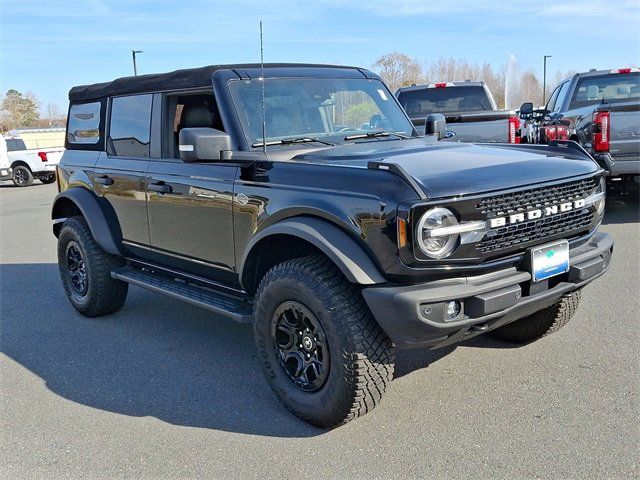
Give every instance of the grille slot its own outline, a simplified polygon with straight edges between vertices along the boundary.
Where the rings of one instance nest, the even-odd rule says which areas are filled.
[[[484,254],[489,254],[525,246],[531,243],[549,238],[570,237],[582,231],[587,230],[594,220],[595,210],[592,206],[517,224],[509,225],[488,232],[484,240],[476,244],[475,248]],[[566,202],[587,197],[594,192],[598,184],[598,178],[590,178],[563,184],[499,195],[483,199],[476,204],[476,208],[489,219],[513,214],[560,204]]]

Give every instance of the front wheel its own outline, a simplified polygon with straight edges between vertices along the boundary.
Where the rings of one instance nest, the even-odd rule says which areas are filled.
[[[581,295],[581,290],[577,290],[573,292],[565,295],[556,303],[544,309],[533,314],[498,328],[488,334],[501,340],[513,343],[528,343],[532,342],[557,331],[567,324],[574,315],[579,303]]]
[[[18,165],[13,168],[13,176],[12,180],[14,184],[19,187],[24,187],[32,185],[34,177],[31,171],[27,166],[23,165]]]
[[[374,319],[362,297],[359,287],[348,282],[330,260],[320,254],[287,261],[274,267],[265,274],[257,291],[254,312],[254,333],[260,361],[270,386],[286,407],[305,421],[320,427],[333,427],[347,422],[370,411],[379,403],[393,375],[395,354],[394,345]]]

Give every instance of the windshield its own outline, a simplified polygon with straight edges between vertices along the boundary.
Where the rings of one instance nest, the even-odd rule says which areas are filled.
[[[590,105],[599,104],[602,100],[615,102],[622,101],[631,101],[640,99],[640,74],[636,73],[629,74],[611,74],[602,76],[586,77],[580,79],[570,104],[570,108],[575,108]]]
[[[267,144],[281,140],[313,141],[317,139],[324,142],[343,143],[354,139],[346,138],[355,134],[382,132],[411,136],[415,130],[386,87],[379,80],[330,78],[282,78],[265,80],[264,99]],[[250,145],[257,147],[262,145],[262,84],[260,80],[232,80],[228,86],[245,135]],[[399,137],[366,136],[372,141]]]
[[[492,105],[485,90],[482,86],[459,86],[454,87],[428,88],[417,90],[408,90],[399,93],[398,98],[401,104],[411,118],[422,117],[432,113],[468,112],[479,111],[492,110]]]

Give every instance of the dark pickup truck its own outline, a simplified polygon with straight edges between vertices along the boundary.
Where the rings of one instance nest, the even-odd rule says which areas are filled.
[[[127,78],[70,89],[66,148],[58,170],[59,193],[53,203],[52,214],[62,284],[72,306],[87,318],[115,314],[124,304],[130,283],[203,308],[235,321],[252,324],[257,352],[256,368],[262,368],[273,391],[292,412],[315,425],[333,427],[366,413],[379,403],[393,375],[395,348],[446,346],[487,332],[509,342],[529,343],[559,329],[573,317],[583,288],[609,268],[613,245],[611,237],[598,230],[605,207],[603,171],[576,143],[568,142],[548,146],[480,145],[438,142],[435,135],[419,136],[398,102],[379,77],[366,69],[315,65],[223,65]],[[237,355],[256,355],[238,348]]]
[[[520,120],[514,111],[498,110],[490,91],[483,82],[450,82],[434,83],[427,85],[416,85],[400,88],[396,93],[397,98],[420,133],[424,133],[426,115],[440,113],[445,116],[447,127],[444,139],[465,142],[520,143]]]
[[[560,83],[553,92],[544,109],[534,110],[531,103],[523,104],[520,111],[523,122],[527,127],[527,134],[523,136],[523,142],[536,143],[545,143],[556,140],[574,140],[586,149],[606,172],[610,179],[637,184],[640,173],[640,69],[634,68],[593,71],[576,74]]]

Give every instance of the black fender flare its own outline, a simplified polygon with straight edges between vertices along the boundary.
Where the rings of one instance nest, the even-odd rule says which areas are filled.
[[[82,214],[87,223],[96,242],[106,252],[115,255],[121,255],[122,253],[120,248],[122,236],[121,231],[114,212],[109,208],[103,208],[98,197],[87,189],[82,187],[77,187],[65,191],[58,194],[54,200],[51,216],[52,220],[63,220],[67,218],[66,209],[66,202],[71,201]]]
[[[357,242],[341,229],[326,221],[317,218],[307,217],[292,217],[273,224],[261,231],[252,238],[244,252],[239,271],[241,281],[244,285],[245,268],[249,259],[260,241],[272,235],[289,235],[297,237],[310,243],[327,256],[340,270],[345,276],[349,282],[363,285],[384,284],[386,280],[370,257]]]

